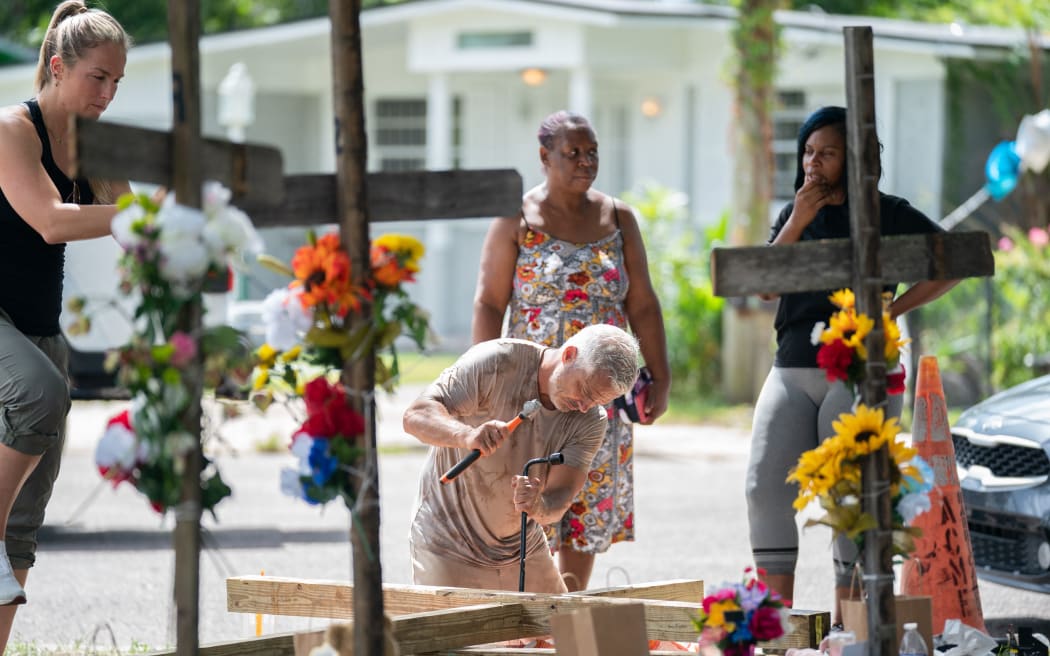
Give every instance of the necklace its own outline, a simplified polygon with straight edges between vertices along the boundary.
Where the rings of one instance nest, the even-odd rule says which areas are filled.
[[[57,145],[61,146],[64,142],[64,138],[58,136],[48,127],[47,127],[45,122],[46,130],[52,139]]]

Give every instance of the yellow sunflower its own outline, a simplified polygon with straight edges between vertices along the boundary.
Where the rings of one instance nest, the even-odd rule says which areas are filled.
[[[855,308],[855,296],[852,290],[847,288],[836,291],[829,296],[829,300],[837,307],[843,310]]]
[[[888,364],[896,364],[899,360],[900,352],[902,347],[909,343],[910,340],[901,338],[901,332],[897,323],[891,319],[888,312],[883,312],[883,325],[885,336],[885,359]]]
[[[862,456],[878,449],[884,444],[892,442],[900,430],[897,418],[884,419],[884,414],[881,408],[870,408],[863,404],[859,404],[854,414],[844,413],[833,423],[836,438],[844,440],[849,446],[855,456]]]

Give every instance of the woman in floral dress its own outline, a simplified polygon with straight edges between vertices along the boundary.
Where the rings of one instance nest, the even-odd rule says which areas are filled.
[[[660,305],[651,284],[643,240],[633,211],[624,203],[591,187],[598,172],[598,141],[586,117],[560,110],[547,118],[538,129],[539,153],[547,181],[525,193],[519,215],[496,219],[490,227],[483,247],[473,313],[472,337],[475,343],[502,336],[506,314],[506,335],[556,347],[588,324],[607,323],[630,330],[638,337],[643,358],[653,377],[642,423],[651,423],[666,410],[670,383],[664,328]],[[613,542],[634,540],[632,425],[611,411],[606,436],[591,465],[587,483],[560,523],[549,527],[552,547],[559,555],[559,567],[570,591],[587,588],[596,554],[606,551]]]

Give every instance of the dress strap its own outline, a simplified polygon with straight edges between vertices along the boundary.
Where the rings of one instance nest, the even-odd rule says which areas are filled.
[[[618,229],[620,229],[620,220],[617,206],[615,198],[612,198],[612,201],[614,213],[614,218]]]
[[[524,212],[524,206],[519,211],[519,215],[522,221],[527,229],[531,230],[533,229],[531,225],[528,221]]]

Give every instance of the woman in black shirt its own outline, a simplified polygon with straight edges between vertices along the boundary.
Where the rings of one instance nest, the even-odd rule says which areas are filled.
[[[826,322],[837,309],[827,298],[834,290],[823,291],[786,294],[780,298],[775,323],[777,346],[774,364],[756,403],[746,489],[752,550],[756,565],[766,570],[768,583],[787,600],[793,599],[794,573],[798,555],[798,533],[792,504],[798,489],[784,481],[801,454],[833,434],[832,421],[851,409],[854,399],[843,382],[829,382],[815,359],[819,347],[810,340],[815,323]],[[808,117],[799,132],[795,200],[784,207],[772,229],[770,244],[775,245],[810,240],[850,237],[847,189],[845,108],[825,106]],[[927,233],[940,230],[939,226],[900,198],[880,193],[880,218],[882,235]],[[915,284],[890,304],[889,311],[893,319],[944,294],[957,281],[926,281]],[[849,595],[849,576],[858,551],[851,541],[842,537],[835,542],[835,623],[840,621],[839,601]],[[900,394],[889,398],[887,415],[899,417],[902,404]]]

